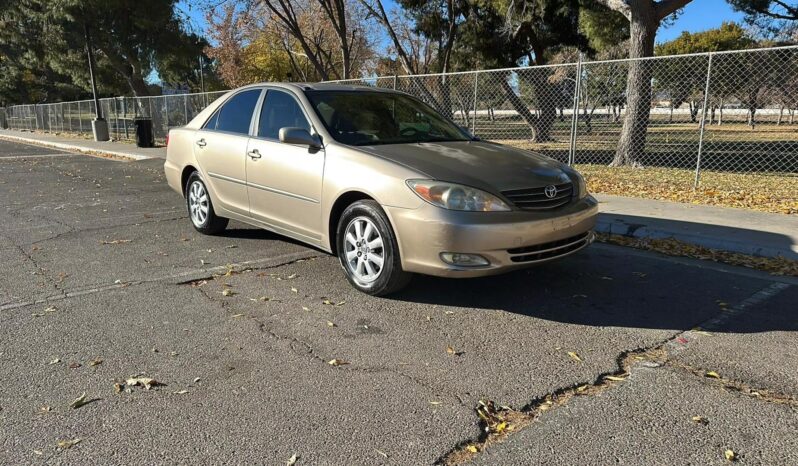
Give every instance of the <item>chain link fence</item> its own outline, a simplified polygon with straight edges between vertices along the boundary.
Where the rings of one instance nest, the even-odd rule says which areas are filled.
[[[643,179],[655,173],[661,181],[686,190],[707,186],[708,177],[720,174],[738,177],[715,176],[727,191],[760,184],[771,193],[775,186],[789,185],[795,203],[798,189],[798,45],[740,51],[667,56],[635,60],[590,61],[556,65],[441,74],[375,77],[335,82],[401,90],[422,99],[480,138],[534,150],[609,180],[625,176]],[[114,139],[134,138],[133,120],[138,117],[152,117],[156,141],[164,141],[169,128],[189,122],[201,110],[223,92],[136,98],[105,98],[99,102]],[[9,128],[90,135],[94,108],[93,100],[52,104],[13,106],[1,112]],[[640,85],[638,89],[626,89],[627,77],[633,72]],[[782,178],[752,178],[767,175]]]
[[[108,123],[110,136],[117,140],[135,140],[135,130],[134,121],[139,118],[152,118],[155,140],[163,143],[170,128],[185,125],[204,108],[227,91],[216,92],[145,97],[128,97],[106,98],[99,100],[101,115]],[[95,118],[95,102],[90,100],[58,103],[14,106],[0,110],[0,122],[5,121],[8,128],[12,129],[58,133],[68,133],[86,137],[92,137],[91,121]]]

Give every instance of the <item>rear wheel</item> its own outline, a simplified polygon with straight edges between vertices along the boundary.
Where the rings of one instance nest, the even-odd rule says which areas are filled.
[[[212,235],[217,234],[225,229],[229,221],[227,218],[216,216],[207,188],[195,170],[189,177],[185,188],[187,208],[191,221],[195,229],[200,232],[207,235]]]
[[[337,231],[337,248],[339,259],[349,281],[358,290],[371,295],[380,296],[394,293],[407,285],[412,277],[411,274],[402,270],[396,238],[385,214],[379,204],[371,200],[362,200],[354,203],[345,209],[340,219]]]

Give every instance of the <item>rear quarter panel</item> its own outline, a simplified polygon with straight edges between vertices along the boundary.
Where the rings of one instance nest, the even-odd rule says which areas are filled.
[[[183,127],[170,130],[169,135],[169,143],[167,149],[167,155],[164,167],[165,175],[169,186],[178,193],[183,194],[183,189],[181,176],[185,167],[190,166],[198,168],[194,155],[193,149],[195,130],[190,128]]]

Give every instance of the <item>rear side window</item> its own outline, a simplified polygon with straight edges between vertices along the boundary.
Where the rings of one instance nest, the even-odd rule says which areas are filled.
[[[223,131],[247,135],[249,132],[250,125],[256,104],[261,93],[260,88],[246,91],[237,94],[224,104],[219,112],[207,123],[206,128],[213,129],[211,125],[216,119],[215,129],[219,131]]]
[[[292,96],[285,92],[276,90],[269,90],[262,107],[259,122],[258,136],[264,138],[275,139],[279,139],[279,130],[284,127],[293,127],[304,128],[310,132],[311,128],[299,104]]]

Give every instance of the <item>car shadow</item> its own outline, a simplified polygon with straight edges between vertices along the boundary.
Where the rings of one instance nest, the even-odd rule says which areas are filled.
[[[603,245],[595,245],[570,257],[502,275],[469,279],[451,279],[417,276],[407,288],[389,298],[419,304],[503,311],[521,316],[586,326],[683,330],[691,329],[718,315],[722,310],[741,302],[772,284],[768,281],[702,267],[687,266],[677,261],[663,260],[652,254],[630,254],[628,248]],[[750,307],[746,312],[760,312],[784,317],[761,321],[761,325],[735,325],[731,318],[722,332],[749,333],[775,330],[798,331],[798,320],[782,301],[775,300]],[[787,297],[798,302],[798,288],[792,287],[785,292],[792,295]]]

